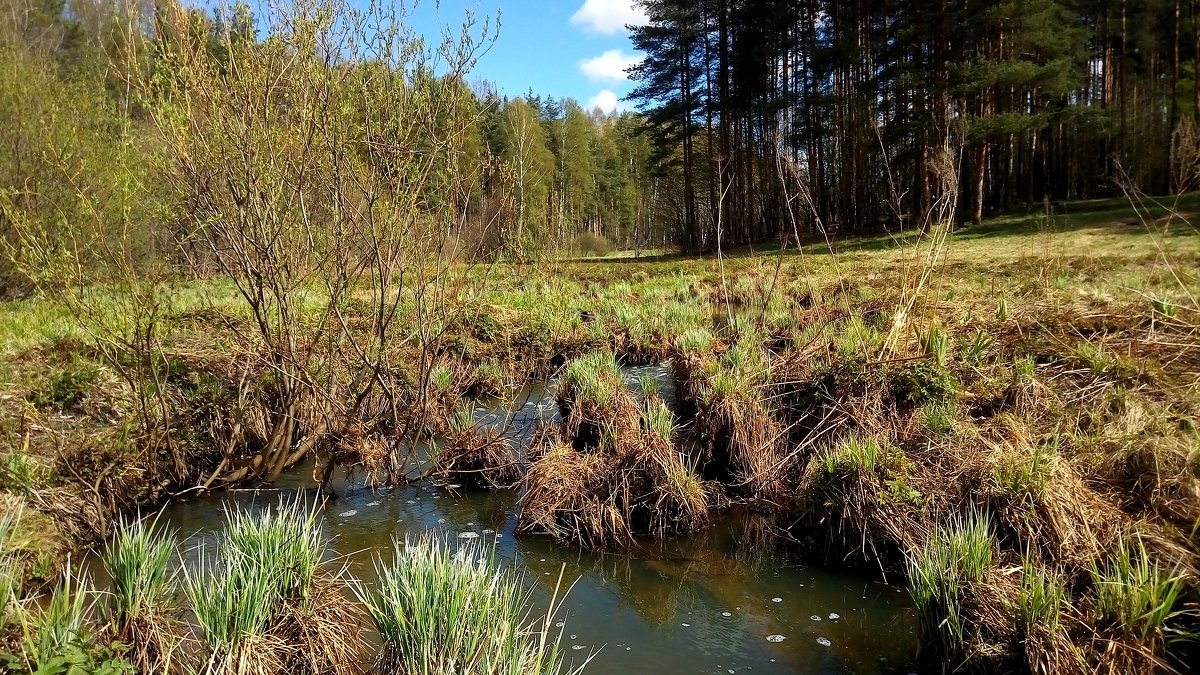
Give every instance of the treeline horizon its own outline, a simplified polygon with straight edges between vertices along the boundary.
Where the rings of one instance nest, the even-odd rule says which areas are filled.
[[[134,232],[146,260],[167,256],[187,273],[203,275],[214,269],[185,214],[195,208],[194,196],[173,192],[160,175],[172,166],[147,106],[148,91],[177,86],[191,65],[176,73],[164,46],[181,40],[206,53],[205,62],[224,63],[216,86],[237,88],[232,55],[243,49],[269,50],[272,30],[245,3],[192,6],[146,0],[3,0],[3,14],[15,20],[0,28],[0,113],[8,123],[0,127],[0,236],[15,256],[15,222],[36,222],[45,240],[70,247],[76,222],[100,217],[113,232]],[[669,247],[676,237],[655,221],[658,177],[649,173],[650,144],[637,113],[587,109],[575,100],[534,94],[506,97],[470,72],[477,54],[497,38],[494,27],[481,20],[464,26],[471,39],[439,58],[464,62],[446,75],[432,63],[409,73],[401,62],[381,65],[406,81],[408,104],[428,100],[415,118],[398,109],[390,121],[419,136],[429,130],[445,136],[430,145],[413,136],[414,151],[435,158],[421,204],[444,220],[454,234],[438,252],[472,259],[506,257],[525,260],[559,252],[606,253],[613,250]],[[355,71],[369,83],[380,59],[317,54],[332,81]],[[5,259],[0,266],[0,295],[22,295],[34,286]],[[440,50],[404,27],[398,41],[411,50]],[[377,178],[410,181],[376,160]],[[135,194],[138,204],[97,213],[126,200]],[[390,10],[401,27],[404,10]],[[296,124],[283,114],[279,124]]]
[[[1117,196],[1129,188],[1159,195],[1194,188],[1179,181],[1193,158],[1176,151],[1193,137],[1200,108],[1200,3],[1177,0],[989,0],[985,1],[873,0],[644,0],[650,23],[633,29],[633,42],[648,58],[631,72],[638,86],[631,96],[646,115],[655,140],[653,167],[679,196],[672,210],[659,216],[671,222],[683,250],[711,250],[720,232],[723,245],[738,245],[820,231],[835,234],[923,227],[952,190],[955,220],[976,223],[988,214],[1020,207],[1038,209],[1043,202]]]
[[[638,112],[587,110],[576,101],[538,95],[502,96],[469,73],[404,72],[410,90],[438,100],[422,125],[459,136],[435,165],[422,205],[436,205],[452,233],[452,254],[477,259],[504,256],[525,260],[556,253],[675,247],[689,253],[764,243],[776,245],[811,235],[837,236],[925,228],[942,221],[977,222],[991,213],[1063,200],[1115,196],[1132,189],[1159,194],[1195,188],[1180,179],[1196,159],[1180,149],[1194,146],[1200,91],[1194,68],[1200,57],[1200,3],[1158,0],[1132,6],[1119,0],[952,2],[733,0],[646,0],[649,24],[631,28],[634,44],[647,58],[630,71]],[[0,160],[0,224],[11,250],[11,223],[32,218],[49,241],[67,242],[75,221],[100,218],[144,243],[145,258],[168,258],[198,275],[212,266],[194,254],[187,196],[172,192],[158,173],[167,163],[160,131],[149,122],[142,98],[180,75],[167,73],[160,45],[176,30],[219,62],[238,49],[268,49],[270,39],[247,4],[181,5],[151,0],[3,0],[9,21],[0,32]],[[5,296],[32,286],[6,262],[0,276]],[[320,58],[328,71],[369,71],[381,64]],[[478,34],[477,48],[501,38],[484,22],[463,27]],[[233,69],[214,80],[236,87]]]

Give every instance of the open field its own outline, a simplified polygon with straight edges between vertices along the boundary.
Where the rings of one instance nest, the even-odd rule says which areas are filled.
[[[903,574],[918,606],[931,662],[1007,671],[1127,673],[1183,668],[1195,657],[1200,605],[1200,232],[1187,221],[1200,212],[1200,194],[1180,199],[1176,218],[1154,208],[1145,219],[1118,201],[1054,205],[1048,214],[1003,216],[952,233],[934,260],[927,239],[906,234],[839,241],[833,251],[820,239],[783,252],[737,250],[720,259],[669,256],[546,261],[536,265],[456,268],[434,302],[402,296],[391,363],[408,365],[387,372],[404,426],[356,430],[311,447],[321,466],[353,466],[382,482],[477,476],[481,485],[518,485],[524,494],[518,530],[580,546],[610,549],[703,530],[716,512],[736,502],[770,517],[776,530],[828,561]],[[257,449],[269,443],[273,375],[243,325],[254,320],[231,285],[190,280],[169,286],[155,352],[165,361],[156,391],[165,437],[142,438],[130,421],[139,403],[95,345],[99,334],[50,297],[0,305],[0,509],[22,516],[4,542],[5,649],[29,659],[12,615],[39,612],[28,599],[57,587],[72,552],[112,539],[122,516],[227,480],[220,468],[252,463]],[[557,375],[564,424],[543,429],[529,448],[512,448],[456,414],[465,399],[512,396],[521,383]],[[673,410],[648,386],[634,392],[618,377],[620,365],[669,362],[679,395]],[[104,616],[90,618],[98,641],[133,639],[132,659],[145,665],[161,657],[161,641],[146,645]],[[394,466],[405,445],[430,436],[449,440],[431,466]],[[98,288],[88,298],[95,315],[121,315],[121,292]],[[496,646],[544,667],[558,656],[519,641]],[[397,598],[367,594],[367,607],[377,624]],[[301,673],[325,656],[279,650]],[[314,291],[301,322],[316,332],[322,297]],[[352,296],[341,303],[351,325],[366,302]],[[247,657],[240,643],[226,652],[220,670]],[[323,435],[315,423],[302,419],[299,437]],[[308,572],[320,584],[340,584],[335,573]],[[272,623],[272,639],[303,640]],[[401,658],[390,641],[385,661]],[[437,547],[413,555],[438,558]]]

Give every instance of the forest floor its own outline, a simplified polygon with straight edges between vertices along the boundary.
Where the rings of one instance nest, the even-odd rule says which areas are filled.
[[[465,270],[423,325],[400,328],[422,338],[397,343],[435,356],[429,374],[395,373],[400,386],[427,388],[440,409],[422,409],[433,433],[454,435],[454,411],[470,396],[511,394],[525,380],[561,373],[565,423],[516,455],[526,496],[519,527],[585,546],[619,546],[626,536],[681,535],[704,526],[709,511],[737,501],[778,517],[779,529],[834,558],[905,573],[930,639],[955,661],[988,668],[1057,672],[1143,672],[1187,663],[1200,623],[1200,241],[1200,194],[1135,210],[1122,200],[1058,203],[1044,213],[1003,215],[951,233],[936,258],[918,232],[839,240],[807,239],[800,250],[736,250],[719,258],[668,255],[551,261],[525,266]],[[38,299],[0,304],[0,511],[24,513],[9,546],[28,594],[53,585],[71,551],[108,538],[116,518],[198,485],[220,460],[232,421],[254,416],[242,366],[253,351],[236,328],[249,317],[228,284],[196,281],[176,288],[160,332],[171,394],[173,442],[189,454],[183,469],[129,437],[130,389],[97,356],[92,338],[60,304]],[[615,364],[671,362],[680,402],[663,423],[657,401],[612,384]],[[700,439],[698,455],[680,463],[672,448],[682,429]],[[494,467],[505,459],[478,455],[464,462]],[[621,503],[632,487],[654,498]]]

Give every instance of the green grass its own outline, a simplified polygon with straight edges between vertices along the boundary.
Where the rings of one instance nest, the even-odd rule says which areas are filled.
[[[937,365],[944,368],[947,364],[951,350],[950,338],[945,331],[935,325],[920,334],[918,340],[923,351],[927,355],[933,357]]]
[[[857,475],[869,476],[874,474],[885,454],[877,441],[872,438],[865,438],[857,434],[851,434],[822,456],[822,470],[826,476]]]
[[[602,406],[608,402],[622,384],[620,369],[612,352],[607,350],[596,350],[567,363],[560,382],[561,390],[569,392],[576,401],[590,401]]]
[[[695,328],[679,333],[675,340],[675,347],[682,355],[700,355],[707,354],[711,349],[714,337],[709,329],[701,328]]]
[[[937,527],[920,549],[908,557],[907,565],[909,589],[921,618],[923,633],[928,638],[937,638],[949,652],[958,652],[965,643],[966,627],[961,610],[962,599],[969,586],[981,580],[992,562],[996,546],[987,515],[971,509],[969,513]]]
[[[453,385],[453,372],[450,367],[443,364],[436,364],[430,371],[429,377],[430,385],[435,392],[442,393],[450,392]]]
[[[14,538],[21,519],[22,509],[19,508],[0,514],[0,628],[16,620],[22,587],[22,581],[15,555]]]
[[[1061,629],[1063,609],[1069,604],[1069,596],[1061,574],[1043,569],[1036,564],[1027,554],[1023,559],[1020,590],[1018,598],[1017,612],[1019,624],[1027,636],[1041,627],[1053,634]]]
[[[245,657],[243,650],[257,638],[265,635],[285,602],[305,603],[310,596],[315,574],[325,550],[325,541],[315,520],[316,510],[309,511],[301,502],[282,503],[257,514],[240,508],[228,514],[228,525],[221,537],[215,559],[201,551],[199,566],[193,572],[184,567],[184,589],[195,615],[205,642],[216,653],[235,662]]]
[[[1023,456],[1017,453],[1008,453],[997,464],[993,473],[993,479],[999,492],[1018,502],[1026,502],[1032,500],[1030,505],[1043,502],[1047,497],[1050,483],[1055,471],[1055,459],[1060,438],[1056,436],[1049,446],[1040,446],[1033,448],[1028,456]]]
[[[168,565],[174,549],[173,538],[155,529],[157,521],[136,520],[122,521],[118,526],[113,540],[103,554],[102,561],[112,581],[112,590],[108,598],[109,614],[118,631],[122,631],[132,622],[164,607],[173,594],[174,576],[168,573]]]
[[[1182,575],[1176,570],[1165,570],[1152,560],[1139,539],[1135,546],[1123,539],[1104,564],[1092,566],[1091,574],[1096,593],[1096,606],[1100,620],[1109,623],[1125,634],[1147,640],[1162,636],[1169,622],[1182,613],[1180,606],[1184,588]]]
[[[642,425],[646,432],[658,437],[668,444],[674,439],[676,431],[676,424],[673,412],[664,404],[659,402],[642,413]]]
[[[385,672],[401,672],[411,675],[539,675],[564,671],[559,650],[560,629],[556,635],[551,626],[557,606],[552,600],[550,613],[531,618],[528,593],[520,576],[498,567],[491,552],[470,544],[456,550],[440,539],[427,537],[414,542],[396,542],[391,563],[376,559],[377,583],[374,587],[358,585],[354,589],[380,636],[383,649],[380,666]],[[578,673],[582,666],[569,670]]]
[[[944,435],[953,431],[959,419],[959,410],[957,404],[951,400],[943,400],[925,404],[921,409],[921,418],[922,426],[930,433],[934,435]]]
[[[833,332],[834,346],[839,355],[846,359],[871,358],[877,353],[883,343],[883,337],[878,330],[867,324],[860,315],[855,315],[845,320]]]
[[[644,374],[638,377],[638,388],[643,396],[648,399],[653,397],[657,397],[661,395],[661,384],[658,378],[651,374]]]
[[[38,459],[30,455],[27,446],[21,449],[13,448],[6,452],[0,462],[0,478],[9,489],[28,498],[36,488],[44,483],[48,473],[40,464]]]

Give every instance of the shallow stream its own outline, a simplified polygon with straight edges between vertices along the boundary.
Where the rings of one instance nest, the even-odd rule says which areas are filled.
[[[390,556],[393,538],[416,537],[429,531],[452,539],[477,539],[495,546],[499,559],[522,570],[533,587],[535,611],[546,607],[561,569],[566,584],[578,579],[563,606],[565,658],[577,663],[593,656],[586,673],[909,673],[916,648],[917,622],[906,591],[851,572],[806,565],[787,553],[754,515],[730,513],[702,534],[624,555],[589,553],[559,546],[543,536],[514,537],[518,493],[514,490],[476,491],[449,485],[415,485],[402,488],[369,489],[353,478],[342,477],[335,485],[339,498],[327,505],[319,517],[338,554],[345,556],[355,577],[371,583],[376,556]],[[224,510],[233,505],[267,507],[282,499],[315,498],[310,467],[300,467],[285,476],[274,490],[228,491],[207,498],[170,505],[163,514],[163,522],[178,535],[185,564],[194,565],[203,547],[211,552],[224,521]],[[525,434],[533,421],[556,415],[551,386],[529,387],[511,406],[481,407],[476,414],[482,420],[512,419],[509,428],[516,437]],[[626,371],[631,385],[647,375],[657,378],[668,402],[674,396],[662,365]]]

